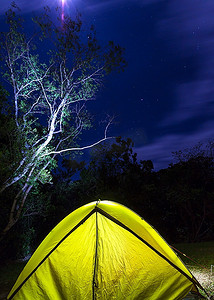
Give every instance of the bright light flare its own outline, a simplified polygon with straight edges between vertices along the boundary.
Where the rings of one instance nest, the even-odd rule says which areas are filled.
[[[65,1],[67,0],[61,0],[62,10],[61,19],[63,23],[64,20],[64,9]]]

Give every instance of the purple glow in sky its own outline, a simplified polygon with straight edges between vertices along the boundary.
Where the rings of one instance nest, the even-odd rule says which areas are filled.
[[[61,17],[63,23],[64,20],[64,10],[65,0],[61,0],[62,12]]]
[[[126,58],[128,66],[124,73],[111,77],[105,84],[105,88],[99,97],[95,111],[98,116],[105,112],[118,116],[118,123],[110,134],[133,138],[139,158],[153,160],[156,168],[166,167],[172,161],[171,152],[193,146],[200,141],[205,141],[214,137],[214,6],[214,0],[175,0],[171,1],[165,0],[68,0],[64,4],[64,0],[17,0],[17,5],[26,13],[37,11],[46,5],[54,7],[62,5],[67,13],[72,14],[78,11],[82,14],[85,21],[94,23],[98,35],[98,39],[104,42],[112,40],[126,48]],[[9,6],[8,0],[1,0],[1,15]]]

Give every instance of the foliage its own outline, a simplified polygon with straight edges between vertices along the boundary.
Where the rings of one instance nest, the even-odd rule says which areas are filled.
[[[165,203],[168,208],[168,215],[166,216],[166,220],[176,223],[177,229],[176,234],[184,240],[195,241],[199,241],[207,236],[207,237],[212,236],[214,227],[213,217],[214,213],[214,170],[213,157],[211,156],[202,155],[202,153],[192,152],[189,148],[188,159],[181,160],[177,163],[171,165],[168,169],[160,171],[161,185],[160,185],[165,195]],[[179,152],[179,158],[182,153],[186,158],[186,150],[185,153]]]
[[[2,147],[0,154],[4,163],[7,161],[7,166],[0,169],[6,179],[2,185],[2,192],[10,186],[15,185],[17,193],[12,202],[8,222],[2,233],[4,235],[20,218],[24,210],[26,200],[33,189],[38,189],[39,184],[52,183],[52,178],[51,170],[57,167],[56,156],[66,154],[92,146],[78,147],[78,139],[83,131],[91,128],[92,124],[86,106],[87,102],[94,99],[102,83],[103,77],[114,69],[120,69],[125,64],[122,55],[123,50],[111,41],[103,50],[98,44],[93,26],[85,37],[82,23],[79,16],[74,20],[67,16],[63,22],[58,18],[58,24],[52,21],[49,8],[45,8],[44,14],[35,18],[34,23],[37,29],[32,36],[28,36],[23,19],[21,19],[13,7],[6,12],[6,22],[8,26],[8,31],[1,34],[0,44],[1,48],[3,79],[10,84],[13,92],[8,104],[11,108],[10,112],[11,122],[5,113],[8,129],[1,124],[1,130],[7,138]],[[40,51],[45,42],[49,50],[47,54]],[[107,127],[104,138],[96,143],[107,139]]]
[[[35,236],[22,236],[31,245],[36,246],[53,227],[72,211],[84,204],[99,199],[106,199],[116,201],[124,204],[138,213],[157,229],[164,238],[171,242],[185,241],[192,242],[214,239],[214,190],[213,157],[209,156],[194,155],[183,161],[171,165],[166,169],[154,173],[152,161],[138,161],[137,156],[133,149],[133,142],[129,139],[124,140],[119,136],[114,142],[98,145],[91,150],[91,159],[88,165],[84,162],[78,162],[72,159],[64,158],[58,171],[52,174],[53,178],[53,185],[46,184],[38,186],[38,193],[34,193],[32,201],[30,197],[24,211],[20,226],[16,230],[21,233],[21,226],[26,226],[26,220],[30,221],[28,226],[35,229]],[[46,212],[35,216],[31,215],[31,211],[40,210],[40,205],[46,203]],[[73,175],[80,171],[80,176],[79,180],[74,180]],[[29,249],[25,246],[23,250]]]
[[[181,241],[185,241],[194,242],[213,238],[214,228],[214,186],[213,159],[209,156],[193,156],[190,159],[173,164],[166,169],[155,172],[153,170],[153,165],[151,161],[138,161],[136,153],[133,150],[133,142],[129,139],[124,140],[118,136],[114,143],[105,143],[94,148],[91,152],[91,162],[87,165],[76,163],[80,171],[80,179],[75,181],[71,180],[72,171],[63,172],[63,176],[58,176],[53,187],[51,202],[58,208],[52,215],[56,214],[58,222],[72,210],[86,203],[99,199],[106,199],[119,202],[127,206],[137,212],[150,223],[168,240],[172,242]],[[74,161],[67,160],[66,163],[69,171],[69,166],[75,166]]]
[[[8,94],[1,84],[0,86],[0,158],[1,162],[0,175],[0,182],[3,182],[7,178],[9,170],[8,165],[12,165],[16,157],[17,148],[19,147],[19,139],[17,135],[15,123],[12,117],[12,113],[7,99],[8,98]]]
[[[13,286],[19,275],[23,269],[26,264],[26,261],[8,261],[4,262],[0,262],[0,284],[1,288],[0,293],[0,299],[6,299],[7,296],[9,292]]]
[[[138,161],[136,153],[133,150],[133,143],[130,139],[124,140],[119,137],[112,143],[107,143],[98,146],[92,150],[90,163],[82,171],[80,175],[80,179],[70,185],[72,195],[72,199],[78,199],[82,203],[86,203],[98,199],[107,199],[117,201],[126,205],[141,215],[150,223],[165,237],[171,241],[200,241],[204,239],[209,239],[213,237],[214,223],[213,219],[214,213],[214,185],[213,158],[210,156],[205,156],[197,155],[197,152],[192,152],[193,155],[186,160],[173,164],[166,169],[155,172],[153,170],[153,165],[151,161]]]
[[[213,186],[214,180],[213,142],[210,140],[207,144],[199,143],[189,149],[185,149],[182,151],[178,151],[173,154],[177,163],[171,165],[169,169],[172,174],[171,179],[168,184],[167,197],[171,204],[171,210],[174,211],[174,218],[176,214],[180,216],[178,220],[178,228],[182,229],[184,236],[188,237],[189,241],[199,241],[206,237],[212,236],[214,228],[213,216],[214,212],[214,190]],[[179,179],[175,180],[179,175]],[[169,199],[172,197],[173,201]]]
[[[104,199],[115,200],[128,206],[134,209],[139,208],[144,203],[148,208],[147,198],[142,196],[145,191],[147,183],[151,180],[151,186],[154,180],[152,169],[153,169],[153,165],[151,161],[137,161],[137,155],[133,150],[133,143],[131,139],[124,140],[120,137],[116,138],[114,143],[106,143],[98,146],[91,151],[91,160],[88,166],[81,171],[80,176],[80,180],[74,184],[76,184],[75,188],[78,189],[78,198],[88,202],[89,201],[97,199]]]

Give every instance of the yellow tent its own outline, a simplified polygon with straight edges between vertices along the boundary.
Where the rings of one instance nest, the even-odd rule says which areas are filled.
[[[7,299],[24,300],[44,300],[48,299],[59,300],[66,299],[70,300],[111,299],[147,299],[152,300],[181,299],[192,290],[197,292],[197,281],[170,247],[163,239],[156,230],[138,215],[129,209],[117,203],[108,201],[102,201],[91,203],[83,206],[73,212],[60,222],[49,234],[39,246],[18,278]]]

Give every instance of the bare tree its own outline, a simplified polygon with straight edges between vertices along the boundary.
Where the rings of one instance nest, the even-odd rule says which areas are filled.
[[[6,13],[6,21],[8,25],[8,32],[1,33],[1,54],[5,63],[4,78],[12,87],[13,93],[14,119],[16,134],[19,139],[19,149],[17,149],[17,158],[11,167],[11,175],[2,185],[1,192],[13,185],[17,186],[18,192],[12,203],[8,223],[2,231],[2,235],[6,234],[15,223],[19,220],[29,194],[37,182],[47,183],[51,181],[51,170],[57,165],[56,156],[62,154],[66,154],[91,147],[108,139],[107,132],[110,122],[108,122],[102,138],[90,145],[78,146],[77,141],[82,131],[91,128],[91,121],[86,108],[87,102],[95,99],[97,93],[103,81],[103,77],[114,69],[120,69],[124,64],[122,57],[122,49],[111,42],[103,49],[98,45],[93,26],[87,34],[83,29],[82,23],[78,15],[75,21],[68,17],[64,17],[63,24],[58,20],[58,26],[51,20],[50,12],[47,7],[43,15],[34,19],[32,24],[38,28],[29,38],[25,31],[23,20],[17,16],[13,8]],[[48,54],[43,50],[48,47]]]

